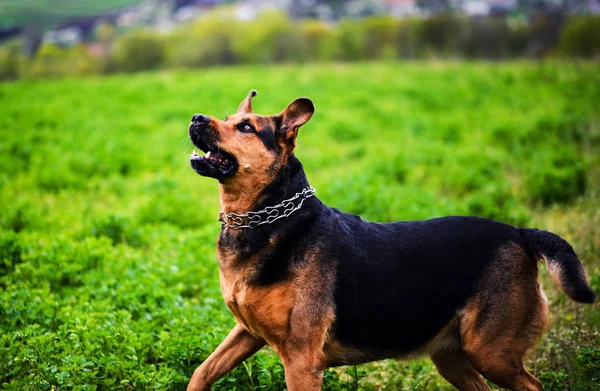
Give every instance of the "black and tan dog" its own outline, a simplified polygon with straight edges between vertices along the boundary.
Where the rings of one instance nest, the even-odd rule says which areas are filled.
[[[558,236],[542,230],[518,228],[491,220],[473,217],[450,217],[419,221],[382,224],[369,222],[327,206],[314,196],[300,162],[293,154],[299,129],[314,113],[313,103],[304,97],[293,101],[282,113],[268,117],[252,114],[251,98],[257,93],[252,90],[235,114],[223,120],[199,114],[194,115],[188,132],[192,143],[207,155],[192,154],[191,166],[198,174],[218,179],[222,226],[217,247],[223,298],[238,322],[222,344],[196,369],[187,390],[207,390],[220,377],[267,344],[281,357],[289,391],[320,390],[325,367],[360,363],[387,358],[400,358],[423,354],[431,357],[441,375],[460,390],[490,390],[482,377],[510,390],[541,390],[541,383],[523,367],[523,357],[543,332],[548,322],[548,304],[537,280],[537,260],[545,260],[551,276],[571,299],[589,304],[595,296],[587,284],[585,272],[570,244]]]

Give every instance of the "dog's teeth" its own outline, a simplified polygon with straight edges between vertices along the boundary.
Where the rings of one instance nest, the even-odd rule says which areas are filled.
[[[206,158],[210,158],[210,156],[211,152],[209,152],[211,151],[207,152],[205,156]]]

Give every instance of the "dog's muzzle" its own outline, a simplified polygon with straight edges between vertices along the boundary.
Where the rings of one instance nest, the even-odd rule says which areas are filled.
[[[204,155],[198,154],[195,149],[190,157],[190,165],[200,175],[216,178],[220,180],[234,175],[238,167],[237,161],[235,157],[225,151],[219,146],[220,136],[217,131],[210,126],[211,121],[210,117],[200,114],[193,114],[188,132],[193,145],[206,154]]]

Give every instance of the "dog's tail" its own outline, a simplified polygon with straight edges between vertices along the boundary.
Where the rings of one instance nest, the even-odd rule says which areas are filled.
[[[593,303],[595,299],[594,293],[589,286],[587,282],[587,277],[584,269],[572,247],[569,243],[559,236],[547,231],[535,229],[527,229],[521,228],[520,230],[533,254],[539,259],[545,260],[549,273],[551,277],[571,299],[584,303]]]

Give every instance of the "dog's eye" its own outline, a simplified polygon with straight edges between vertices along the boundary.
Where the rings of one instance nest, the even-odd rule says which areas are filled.
[[[239,131],[249,133],[254,131],[254,129],[251,124],[247,123],[242,123],[237,126],[237,127]]]

